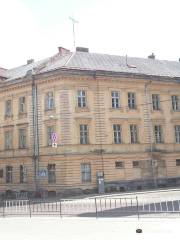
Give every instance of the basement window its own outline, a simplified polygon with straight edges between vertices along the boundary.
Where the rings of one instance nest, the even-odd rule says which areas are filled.
[[[176,166],[180,166],[180,159],[176,159]]]
[[[133,168],[139,168],[140,166],[140,162],[138,161],[133,161]]]
[[[124,168],[124,162],[122,161],[116,161],[115,164],[115,168]]]

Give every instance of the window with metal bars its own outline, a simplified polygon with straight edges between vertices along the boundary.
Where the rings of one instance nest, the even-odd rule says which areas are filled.
[[[48,183],[55,183],[56,181],[56,165],[54,164],[48,164],[47,171],[48,169]]]
[[[91,164],[89,163],[82,163],[81,166],[81,176],[83,184],[85,182],[91,182]]]
[[[12,183],[13,178],[12,177],[12,172],[13,174],[12,170],[13,172],[13,167],[11,166],[6,166],[6,183]]]

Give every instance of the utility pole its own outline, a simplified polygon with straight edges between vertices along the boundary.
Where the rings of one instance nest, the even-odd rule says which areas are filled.
[[[76,46],[75,32],[75,23],[77,23],[79,22],[72,17],[70,17],[68,18],[72,21],[73,29],[73,40],[74,50]]]

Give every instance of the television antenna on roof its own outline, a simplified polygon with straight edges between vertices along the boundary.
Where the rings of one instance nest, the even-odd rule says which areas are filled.
[[[75,23],[77,23],[79,22],[72,17],[70,17],[68,18],[72,21],[73,27],[73,37],[74,49],[76,47],[75,34]]]

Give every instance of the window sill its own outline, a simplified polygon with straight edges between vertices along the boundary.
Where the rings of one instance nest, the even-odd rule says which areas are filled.
[[[90,112],[90,109],[87,107],[76,107],[75,110],[77,113],[82,112]]]
[[[137,108],[126,108],[126,112],[139,112],[141,111]]]
[[[13,115],[5,115],[4,118],[5,120],[9,119],[13,119]]]
[[[109,110],[110,112],[117,111],[123,112],[123,108],[122,107],[114,108],[113,107],[109,108]]]

